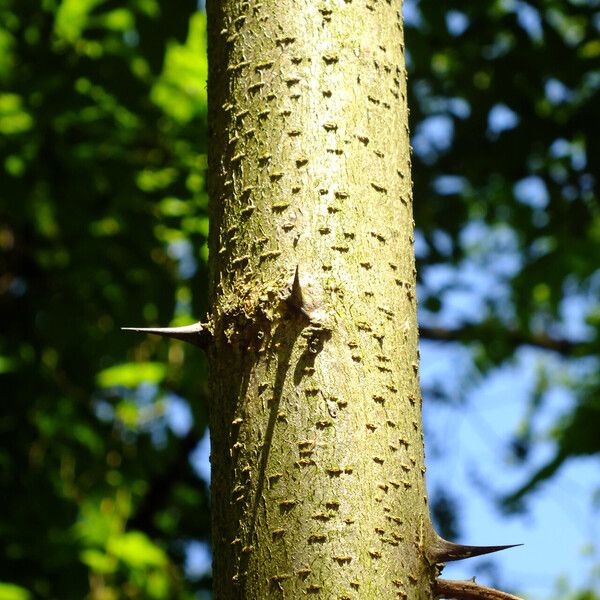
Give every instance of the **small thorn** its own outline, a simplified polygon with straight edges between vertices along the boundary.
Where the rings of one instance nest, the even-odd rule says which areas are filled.
[[[434,563],[441,563],[465,559],[504,550],[515,547],[521,546],[523,544],[517,544],[493,546],[472,546],[452,543],[436,535],[436,539],[432,547],[428,549],[428,557]]]
[[[130,331],[153,334],[168,338],[177,339],[187,342],[202,348],[206,347],[211,338],[211,334],[209,330],[205,328],[204,328],[200,322],[194,324],[180,327],[154,328],[143,328],[125,327],[120,329],[126,331]]]
[[[293,277],[290,280],[284,293],[281,298],[289,305],[301,313],[310,321],[312,325],[317,326],[324,330],[330,329],[329,320],[326,313],[322,308],[323,300],[320,283],[309,273],[303,273],[301,277],[299,266],[296,266]]]
[[[312,318],[305,308],[303,295],[299,275],[299,266],[296,266],[293,278],[289,286],[285,300],[288,304],[298,310],[308,318]]]

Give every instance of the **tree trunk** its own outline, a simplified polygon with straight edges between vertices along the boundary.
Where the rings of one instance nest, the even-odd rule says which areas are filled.
[[[435,573],[423,549],[431,534],[425,484],[419,383],[410,159],[401,2],[397,0],[213,0],[208,2],[211,232],[210,241],[210,295],[213,344],[209,351],[212,396],[211,425],[215,600],[316,597],[326,599],[431,598]]]

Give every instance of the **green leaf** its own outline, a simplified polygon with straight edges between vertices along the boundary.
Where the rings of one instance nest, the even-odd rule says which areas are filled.
[[[33,126],[34,121],[31,115],[22,108],[22,97],[16,94],[5,93],[0,95],[0,134],[11,135],[22,133],[28,131]]]
[[[63,0],[60,5],[56,15],[54,30],[57,37],[62,38],[71,43],[75,42],[81,35],[86,26],[89,19],[89,14],[97,5],[101,4],[104,0]]]
[[[4,355],[0,355],[0,374],[8,373],[14,371],[18,368],[18,362],[13,358],[9,356]]]
[[[96,379],[98,385],[103,388],[117,387],[120,386],[133,388],[143,383],[158,384],[166,377],[166,365],[155,362],[133,362],[113,366],[103,370],[97,374]]]
[[[163,550],[153,543],[150,540],[146,535],[140,532],[135,531],[124,534],[118,537],[111,538],[107,543],[107,551],[132,568],[162,567],[166,566],[168,561],[166,555]]]
[[[30,592],[24,588],[13,584],[0,582],[0,600],[29,600],[31,596]]]
[[[163,215],[168,216],[177,217],[189,214],[193,208],[191,202],[172,197],[167,197],[162,200],[159,205],[159,209]]]
[[[135,20],[133,14],[128,9],[120,8],[105,13],[96,19],[95,23],[102,25],[109,30],[120,31],[126,31],[132,29],[135,25]]]
[[[188,37],[185,45],[173,43],[168,47],[165,59],[163,72],[152,90],[151,97],[154,103],[160,107],[165,113],[181,123],[187,123],[193,118],[205,112],[207,107],[206,82],[208,75],[208,69],[206,57],[206,17],[204,13],[198,11],[190,20]]]
[[[117,562],[114,557],[107,555],[96,549],[88,549],[81,552],[80,558],[83,563],[90,567],[91,570],[97,573],[105,574],[114,572],[117,566]]]
[[[156,170],[145,169],[139,173],[136,179],[136,183],[141,190],[145,192],[151,192],[163,189],[169,186],[176,180],[178,174],[176,169],[168,167],[167,168]]]
[[[582,46],[579,50],[579,56],[585,59],[597,58],[600,54],[600,40],[591,40]]]

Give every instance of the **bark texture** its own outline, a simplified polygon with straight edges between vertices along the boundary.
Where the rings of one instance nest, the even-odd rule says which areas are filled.
[[[213,400],[211,415],[214,572],[216,600],[316,597],[326,599],[431,598],[435,574],[423,549],[431,535],[425,485],[419,384],[411,185],[401,4],[400,0],[208,0],[211,230],[211,327],[214,338],[209,354]]]

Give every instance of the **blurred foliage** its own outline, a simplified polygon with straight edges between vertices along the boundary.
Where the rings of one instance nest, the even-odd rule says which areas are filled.
[[[569,583],[568,579],[561,577],[558,581],[555,587],[555,592],[551,597],[552,600],[600,600],[600,595],[598,591],[590,587],[580,590],[573,590],[572,586]]]
[[[505,497],[506,507],[515,509],[525,494],[551,475],[571,456],[592,455],[600,451],[600,363],[600,206],[597,193],[597,177],[600,172],[600,2],[596,0],[499,1],[439,3],[431,0],[405,2],[409,67],[409,100],[413,130],[415,218],[422,243],[416,247],[420,261],[423,337],[469,345],[472,351],[474,373],[481,375],[516,355],[522,345],[539,349],[542,363],[550,353],[561,357],[560,368],[545,376],[542,389],[532,390],[532,403],[513,445],[516,459],[526,463],[531,443],[542,433],[555,442],[554,458],[533,473],[521,489]],[[548,432],[536,432],[535,421],[552,386],[567,388],[572,396],[572,407]],[[447,311],[458,298],[470,305],[468,314]]]
[[[3,394],[0,409],[0,595],[1,599],[68,598],[192,598],[208,588],[211,574],[191,561],[191,546],[209,537],[207,485],[191,460],[206,429],[206,368],[203,356],[194,348],[119,332],[120,325],[184,324],[204,315],[207,247],[205,20],[195,0],[0,0],[0,371]],[[596,0],[447,0],[405,0],[406,38],[414,154],[414,190],[423,338],[468,347],[476,381],[505,361],[515,360],[521,347],[538,348],[543,368],[510,448],[530,478],[504,500],[515,509],[571,456],[598,455],[600,423],[600,214],[596,186],[600,165],[600,2]],[[537,421],[549,392],[558,385],[570,391],[572,405],[549,430],[540,430]],[[442,489],[431,502],[447,532],[457,533],[455,500]],[[530,469],[531,448],[541,438],[552,444],[554,457],[546,464]],[[447,389],[424,385],[426,398],[448,400]]]
[[[0,309],[3,316],[0,337],[0,368],[3,390],[0,417],[0,484],[2,489],[0,598],[189,598],[194,589],[207,588],[207,577],[185,582],[181,569],[188,542],[208,536],[208,486],[196,474],[188,458],[206,430],[204,357],[180,344],[165,344],[118,331],[120,326],[148,323],[185,323],[204,311],[202,284],[206,267],[206,103],[205,18],[193,0],[133,0],[126,2],[95,0],[0,1]]]

